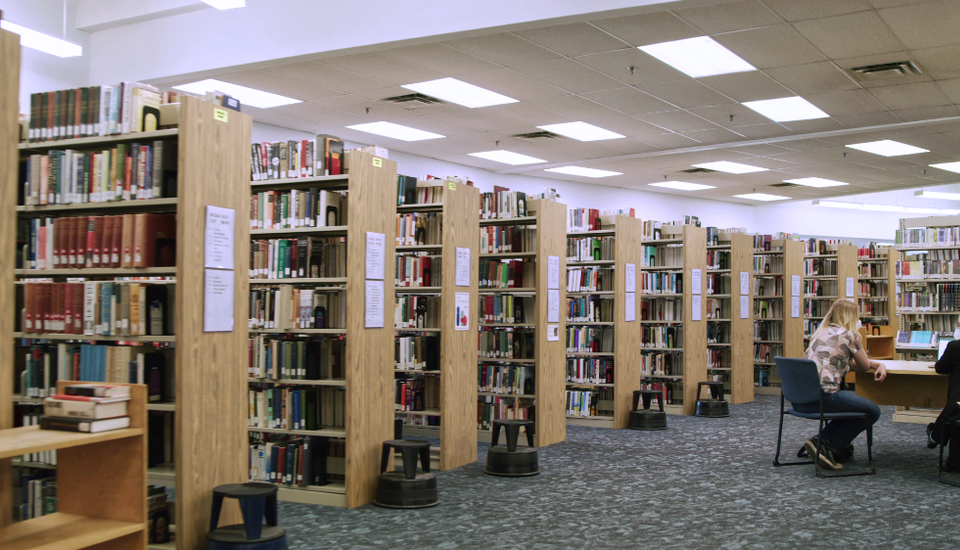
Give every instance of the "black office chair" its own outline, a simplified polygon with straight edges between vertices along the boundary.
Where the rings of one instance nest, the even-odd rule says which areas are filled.
[[[952,414],[945,414],[941,420],[942,424],[941,430],[944,434],[949,433],[951,438],[960,436],[960,401],[953,408]],[[943,479],[944,465],[944,450],[948,443],[944,441],[945,437],[941,435],[941,442],[939,445],[939,456],[938,469],[936,481],[949,485],[960,487],[960,482],[952,481]]]
[[[816,364],[813,360],[791,358],[775,357],[775,361],[781,380],[780,424],[778,433],[777,452],[773,463],[776,467],[793,465],[814,464],[816,477],[842,477],[860,475],[868,475],[876,473],[872,458],[872,425],[866,429],[869,470],[828,474],[822,474],[816,457],[809,461],[780,462],[779,457],[781,452],[783,417],[788,414],[800,418],[819,421],[817,444],[817,455],[819,455],[823,444],[822,431],[826,422],[832,420],[867,418],[865,413],[824,413],[824,393],[821,386]],[[785,409],[786,399],[793,403],[820,403],[820,413],[801,413],[793,408]]]

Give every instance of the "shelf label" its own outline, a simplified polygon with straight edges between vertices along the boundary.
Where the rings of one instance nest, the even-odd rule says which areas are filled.
[[[229,114],[227,110],[219,108],[215,108],[213,112],[213,119],[222,122],[228,122]]]
[[[625,322],[636,322],[636,292],[625,292]]]
[[[625,263],[625,292],[636,292],[636,263]]]
[[[693,295],[691,298],[691,321],[702,321],[702,297],[698,295]]]
[[[207,333],[212,332],[232,332],[234,328],[234,271],[211,269],[205,269],[204,292],[203,331]]]
[[[457,187],[457,183],[455,181],[449,180],[447,182],[447,186],[450,191],[456,191]]]
[[[560,308],[559,289],[548,289],[548,314],[547,323],[559,323],[560,319]]]
[[[366,255],[365,278],[372,280],[384,280],[385,274],[384,260],[385,248],[385,234],[372,232],[366,232]]]
[[[455,304],[456,312],[455,331],[465,331],[469,330],[470,304],[470,294],[467,292],[457,292],[455,295]]]
[[[740,319],[748,319],[750,311],[749,310],[749,295],[740,295]]]
[[[559,256],[548,256],[548,275],[547,288],[559,290],[559,282],[560,278],[559,271]]]
[[[855,280],[851,277],[846,277],[846,297],[851,298],[855,298]]]
[[[692,281],[691,290],[692,295],[701,295],[702,291],[702,272],[700,268],[695,268],[691,270]]]
[[[470,286],[470,266],[471,250],[468,248],[456,247],[456,253],[455,276],[455,286],[467,287]]]
[[[381,168],[383,164],[382,159],[377,157],[372,158],[372,163],[374,167]]]
[[[799,297],[800,293],[800,287],[801,275],[793,275],[792,277],[791,292],[791,296]]]
[[[800,296],[793,296],[791,299],[791,317],[796,318],[800,317]]]
[[[367,280],[365,283],[365,328],[384,328],[384,281],[379,281]]]
[[[750,291],[749,284],[749,272],[740,272],[740,295],[749,295]]]
[[[234,237],[235,209],[206,205],[204,255],[204,267],[208,268],[234,270]]]
[[[547,331],[547,341],[559,341],[560,337],[559,332],[559,324],[548,324]]]

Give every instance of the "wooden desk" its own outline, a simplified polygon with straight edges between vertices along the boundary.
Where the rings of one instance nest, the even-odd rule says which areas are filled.
[[[887,367],[888,377],[882,382],[874,381],[874,370],[863,373],[856,373],[855,394],[868,398],[879,405],[895,405],[901,407],[915,407],[941,410],[946,403],[948,376],[935,373],[932,361],[879,361]]]

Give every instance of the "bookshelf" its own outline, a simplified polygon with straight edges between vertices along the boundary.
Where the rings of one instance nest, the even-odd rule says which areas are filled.
[[[644,222],[643,259],[643,296],[641,323],[651,329],[644,332],[649,335],[672,333],[683,345],[667,347],[654,347],[648,336],[643,343],[643,381],[645,386],[660,384],[669,395],[665,409],[668,413],[694,415],[697,398],[698,383],[707,380],[706,337],[707,333],[706,300],[706,229],[690,225],[661,225],[657,222]],[[695,272],[699,276],[701,289],[698,294],[693,293]],[[681,291],[670,280],[679,275]],[[700,306],[695,305],[694,295]]]
[[[441,281],[430,281],[429,295],[425,295],[420,288],[397,286],[397,298],[436,299],[436,304],[427,307],[426,327],[397,329],[397,336],[436,338],[439,345],[439,356],[433,370],[397,370],[395,379],[413,383],[434,384],[439,377],[439,386],[426,385],[428,406],[419,411],[402,411],[395,414],[404,421],[404,434],[440,437],[439,466],[443,471],[477,461],[477,438],[473,429],[476,417],[475,395],[477,330],[458,330],[456,294],[467,293],[468,311],[478,312],[478,249],[479,219],[478,214],[479,192],[476,188],[450,180],[431,180],[417,184],[438,182],[441,192],[440,202],[424,204],[403,204],[399,216],[436,213],[442,215],[437,234],[427,236],[428,244],[397,246],[398,253],[406,256],[429,255],[432,260],[432,274],[439,270]],[[458,250],[462,254],[464,250],[469,251],[468,278],[464,287],[456,284]],[[468,326],[477,320],[475,315],[467,312]],[[427,351],[422,359],[431,360]],[[439,395],[428,395],[439,390]]]
[[[567,271],[581,267],[612,268],[613,290],[612,295],[567,295],[567,331],[611,330],[613,347],[609,355],[567,352],[567,390],[596,392],[597,397],[602,392],[612,392],[611,399],[599,401],[598,411],[603,410],[606,414],[586,416],[567,415],[567,424],[621,429],[626,428],[632,406],[633,391],[641,387],[641,346],[643,325],[640,321],[638,308],[642,290],[642,278],[639,273],[643,224],[641,220],[625,215],[612,216],[613,225],[597,230],[568,233]],[[598,239],[599,253],[606,248],[609,259],[601,255],[599,260],[569,260],[584,243],[583,239]],[[611,368],[610,377],[597,381],[578,381],[577,374],[603,375],[600,369],[591,369],[590,360]],[[626,273],[629,264],[633,274],[633,289],[628,293]],[[633,300],[633,321],[627,321],[628,300],[631,295]],[[593,316],[587,316],[592,305]],[[577,311],[581,316],[570,318]],[[607,220],[609,216],[601,216],[600,220]]]
[[[524,305],[525,320],[522,326],[481,326],[481,330],[498,330],[533,329],[534,359],[479,358],[479,376],[484,369],[521,367],[533,369],[532,389],[520,384],[516,389],[523,392],[512,396],[500,393],[480,391],[477,396],[478,410],[504,408],[508,409],[535,406],[534,423],[535,445],[541,447],[562,441],[566,438],[565,405],[565,359],[564,336],[566,332],[566,318],[562,309],[567,296],[564,278],[566,271],[565,217],[567,210],[566,205],[550,200],[528,201],[526,216],[510,218],[489,218],[478,221],[480,228],[536,225],[536,255],[517,258],[531,260],[536,264],[534,284],[527,283],[528,274],[525,269],[523,287],[503,289],[479,288],[480,300],[512,296],[514,301],[526,299],[533,308],[532,317]],[[551,256],[557,258],[557,322],[549,322],[548,273],[548,260]],[[478,412],[478,425],[480,440],[489,440],[493,424],[484,427],[483,417],[491,417],[495,410],[486,414]],[[507,255],[497,254],[489,259],[510,259],[515,257],[515,252]],[[558,338],[554,341],[549,339],[550,326],[554,326]]]
[[[896,252],[890,247],[871,247],[860,248],[858,261],[859,303],[860,317],[864,327],[866,336],[865,340],[870,358],[891,360],[895,358],[895,340],[898,327],[896,321]],[[874,334],[876,326],[880,327],[880,334]]]
[[[25,281],[43,277],[61,283],[69,277],[82,277],[89,281],[109,282],[118,277],[176,277],[151,286],[164,286],[176,294],[168,301],[167,323],[173,325],[173,335],[152,337],[99,336],[12,332],[6,334],[36,342],[93,341],[140,342],[161,346],[173,361],[172,388],[176,401],[163,404],[163,410],[175,411],[169,424],[176,435],[171,446],[173,463],[158,466],[159,479],[148,470],[148,479],[177,487],[176,519],[178,548],[192,548],[203,544],[208,529],[212,487],[246,480],[248,470],[244,418],[247,406],[243,397],[244,373],[235,366],[244,362],[247,355],[247,328],[241,320],[247,318],[247,277],[237,268],[232,272],[233,294],[224,298],[233,302],[233,331],[204,333],[204,238],[206,206],[211,205],[232,209],[241,216],[250,208],[246,199],[235,191],[248,180],[246,165],[252,123],[250,116],[230,111],[226,120],[215,118],[215,106],[192,97],[181,97],[179,129],[18,145],[22,155],[67,148],[83,151],[101,151],[123,143],[132,143],[152,137],[177,150],[177,195],[154,203],[149,199],[111,203],[101,212],[113,215],[132,213],[176,213],[175,268],[19,269],[14,275]],[[12,211],[15,201],[10,201],[12,218],[31,219],[43,216],[58,219],[79,214],[101,214],[100,203],[68,208],[63,205],[30,207]],[[248,226],[237,219],[233,233],[234,266],[248,262]],[[13,303],[3,309],[4,324],[17,316]],[[4,360],[1,367],[3,380],[13,380],[14,373]],[[239,521],[239,514],[231,512],[224,521]],[[0,238],[14,240],[13,234],[6,231]],[[16,186],[3,188],[16,197]],[[3,414],[8,414],[11,407],[4,405]],[[15,285],[4,284],[4,293]],[[57,470],[63,473],[63,461]]]
[[[779,395],[781,382],[772,358],[777,356],[802,358],[804,351],[802,308],[803,243],[789,239],[772,239],[769,246],[760,247],[755,240],[754,260],[755,276],[754,291],[754,365],[755,371],[754,394]],[[797,315],[793,316],[794,297],[797,301]],[[794,280],[798,292],[794,294]]]
[[[858,252],[855,246],[847,244],[825,244],[820,240],[821,247],[817,253],[804,253],[803,301],[804,329],[805,345],[832,304],[838,299],[848,299],[857,304],[858,284]]]
[[[318,393],[320,402],[328,396],[335,401],[328,408],[340,410],[343,416],[337,422],[337,413],[320,415],[316,429],[244,426],[245,433],[259,437],[312,436],[327,438],[336,444],[343,443],[344,456],[327,458],[328,473],[344,476],[342,481],[319,486],[279,485],[278,497],[286,501],[353,508],[372,501],[379,472],[381,443],[393,437],[391,394],[393,381],[393,324],[394,285],[389,278],[395,271],[396,162],[358,151],[348,151],[345,159],[350,173],[342,175],[252,181],[248,183],[251,194],[310,189],[346,193],[348,208],[337,213],[337,226],[302,226],[283,229],[251,229],[251,240],[292,239],[317,239],[317,247],[331,245],[324,254],[340,254],[338,272],[345,268],[345,276],[332,276],[268,279],[248,279],[252,292],[267,289],[290,293],[307,290],[327,298],[323,328],[289,328],[257,329],[249,331],[256,341],[304,342],[304,347],[317,345],[322,353],[339,353],[337,360],[326,354],[316,362],[325,369],[317,379],[254,371],[245,381],[249,390],[299,390],[304,399],[311,390],[329,390],[330,394]],[[370,233],[381,234],[383,243],[383,326],[366,328],[365,323],[367,238]],[[316,308],[307,315],[315,326]],[[244,462],[245,466],[248,437],[244,437]],[[337,252],[335,246],[346,247]],[[248,418],[246,410],[240,417]]]
[[[712,293],[707,295],[708,341],[708,379],[725,382],[724,388],[730,402],[735,404],[753,401],[754,377],[752,360],[753,352],[753,238],[745,233],[729,233],[719,232],[717,244],[707,244],[708,263],[706,273]]]
[[[60,459],[57,471],[57,512],[32,519],[0,527],[0,547],[26,550],[36,548],[79,549],[99,545],[104,548],[119,549],[143,549],[147,541],[146,480],[147,451],[146,432],[146,386],[136,385],[131,387],[131,399],[128,405],[129,428],[92,434],[46,430],[33,426],[0,430],[0,459],[7,461],[26,454],[55,449]],[[8,489],[0,494],[5,502],[12,502],[12,496]],[[61,392],[69,382],[59,381],[56,388]],[[5,408],[10,409],[9,402],[4,402]]]

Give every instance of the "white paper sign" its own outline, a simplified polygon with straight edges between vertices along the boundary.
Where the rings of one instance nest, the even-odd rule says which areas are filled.
[[[467,248],[456,247],[456,254],[455,277],[455,286],[470,286],[470,264],[471,250]]]
[[[632,263],[625,263],[625,292],[636,292],[636,264]]]
[[[559,341],[560,336],[559,333],[559,325],[553,324],[548,324],[547,329],[547,341]]]
[[[234,271],[227,270],[205,269],[204,280],[204,332],[232,332],[234,327]]]
[[[691,297],[691,311],[692,315],[691,320],[694,321],[702,321],[702,299],[700,295],[695,295]]]
[[[625,322],[632,322],[636,321],[636,294],[633,292],[625,292]]]
[[[855,297],[855,282],[854,278],[848,277],[846,280],[846,297],[851,298]]]
[[[218,269],[234,269],[234,235],[235,209],[207,205],[205,218],[204,267]]]
[[[368,280],[365,283],[365,328],[380,328],[384,327],[384,281]]]
[[[385,254],[385,234],[372,232],[366,232],[366,257],[365,278],[371,280],[384,280],[385,276],[384,256]]]
[[[793,275],[792,277],[791,292],[791,296],[800,296],[801,276],[797,275]]]
[[[741,295],[740,298],[740,319],[746,319],[750,317],[749,304],[749,296],[745,296]]]
[[[470,302],[470,294],[466,292],[456,292],[455,297],[456,318],[455,325],[455,330],[460,331],[464,331],[469,330]]]
[[[559,289],[548,289],[548,316],[547,323],[559,323],[560,319],[560,308]]]
[[[559,256],[548,256],[548,277],[547,286],[548,290],[554,289],[559,290],[560,275],[559,272]]]
[[[749,295],[750,291],[749,276],[749,272],[740,272],[740,295]]]
[[[800,296],[793,296],[791,299],[791,316],[794,318],[800,318]]]
[[[700,295],[702,292],[702,273],[700,268],[696,268],[691,270],[692,281],[691,288],[691,293],[694,295]]]

